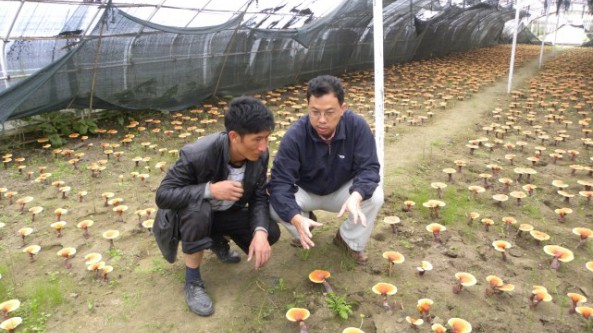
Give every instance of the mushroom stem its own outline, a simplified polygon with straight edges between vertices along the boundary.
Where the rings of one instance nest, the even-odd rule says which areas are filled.
[[[579,243],[578,242],[577,248],[578,248],[582,247],[585,243],[586,238],[581,237]]]
[[[452,291],[455,294],[459,294],[462,290],[463,286],[458,282],[453,286]]]
[[[88,239],[90,236],[88,231],[88,227],[83,228],[84,232],[83,233],[83,237],[86,239]]]
[[[34,256],[34,254],[33,253],[29,253],[30,264],[31,263],[33,263],[35,261]]]
[[[576,302],[572,301],[570,306],[568,310],[568,314],[572,314],[576,313],[576,304],[577,306]]]
[[[300,329],[300,333],[308,333],[308,329],[304,322],[305,321],[300,321],[298,322]]]
[[[553,257],[555,258],[553,259],[550,267],[552,268],[550,269],[558,270],[560,266],[560,263],[557,257]]]
[[[66,269],[70,269],[72,268],[72,264],[69,261],[69,257],[65,257],[64,264],[64,265]]]
[[[329,292],[333,293],[334,292],[333,289],[327,281],[328,280],[323,280],[323,282],[322,283],[326,290],[326,292],[331,293]]]
[[[387,294],[383,294],[382,296],[384,297],[383,300],[383,306],[386,311],[390,311],[391,310],[391,306],[390,306],[387,298]]]
[[[396,225],[397,224],[393,224],[391,225],[392,231],[392,233],[397,235],[398,233],[398,229]]]
[[[506,252],[501,252],[502,256],[502,260],[506,262],[507,260]]]
[[[110,249],[109,247],[110,250],[114,248],[114,243],[113,239],[111,239],[109,240],[110,244]]]
[[[440,243],[438,244],[442,244],[442,240],[440,239],[440,235],[439,231],[434,231],[433,234],[433,239],[434,241]]]

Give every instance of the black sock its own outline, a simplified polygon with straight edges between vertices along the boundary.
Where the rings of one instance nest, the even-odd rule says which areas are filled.
[[[185,275],[185,284],[187,285],[191,283],[192,282],[201,281],[201,276],[200,269],[199,267],[195,268],[191,268],[186,266]]]

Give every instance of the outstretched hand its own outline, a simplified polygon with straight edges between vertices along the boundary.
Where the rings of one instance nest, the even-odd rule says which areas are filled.
[[[301,215],[296,215],[291,219],[291,224],[295,226],[299,234],[300,242],[304,249],[310,249],[310,247],[314,247],[315,245],[311,238],[312,238],[312,234],[309,228],[315,227],[319,227],[323,225],[323,224],[314,221]]]
[[[353,224],[357,224],[359,220],[363,227],[367,226],[366,220],[366,216],[365,216],[360,209],[360,205],[362,201],[362,196],[357,192],[353,192],[344,203],[338,215],[340,218],[347,210],[353,217]]]
[[[247,261],[251,261],[255,255],[255,261],[254,266],[256,270],[264,266],[271,257],[271,247],[268,241],[268,235],[266,231],[260,230],[256,231],[249,247],[249,249]]]

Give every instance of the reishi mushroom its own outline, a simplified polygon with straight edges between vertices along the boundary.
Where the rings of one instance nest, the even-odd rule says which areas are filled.
[[[32,263],[35,261],[34,256],[40,251],[41,247],[38,245],[31,245],[26,247],[22,250],[25,254],[26,252],[29,256],[30,262]]]
[[[582,247],[585,243],[586,239],[591,238],[593,237],[593,230],[583,227],[577,227],[572,229],[573,234],[577,235],[581,238],[577,246],[577,248],[578,248]]]
[[[7,319],[0,323],[0,328],[7,331],[11,333],[22,323],[22,318],[20,317],[13,317],[8,319]]]
[[[102,236],[109,241],[110,245],[110,249],[113,249],[114,247],[114,240],[119,237],[120,233],[118,230],[115,230],[111,229],[104,232],[103,232]]]
[[[419,299],[417,302],[417,309],[424,320],[429,323],[431,322],[430,311],[430,306],[434,304],[433,300],[426,298],[422,298],[424,299]]]
[[[90,237],[88,230],[88,228],[92,226],[94,223],[94,221],[92,220],[82,220],[84,221],[80,221],[77,225],[77,228],[84,230],[83,235],[84,238],[87,239]]]
[[[385,216],[383,222],[391,226],[392,232],[392,233],[397,234],[398,232],[398,230],[397,225],[401,223],[401,219],[397,216]]]
[[[508,242],[504,240],[497,240],[493,242],[492,245],[496,251],[501,252],[502,256],[502,260],[505,261],[507,260],[506,254],[506,250],[511,248],[512,247],[511,243]]]
[[[313,270],[309,275],[309,280],[314,283],[323,284],[323,285],[328,293],[333,293],[333,290],[331,286],[327,281],[327,279],[331,276],[330,272],[323,270]]]
[[[529,307],[533,309],[534,308],[540,303],[543,302],[548,302],[552,301],[552,296],[548,293],[546,288],[542,286],[538,285],[534,285],[533,288],[532,293],[529,299]]]
[[[300,333],[308,333],[308,330],[304,322],[305,320],[309,318],[310,314],[309,310],[308,310],[304,308],[292,308],[287,311],[286,316],[287,319],[292,322],[296,322],[299,326],[300,330]]]
[[[472,331],[472,327],[470,323],[463,319],[459,318],[450,318],[448,321],[448,325],[452,328],[452,332],[455,333],[469,333]]]
[[[64,264],[65,268],[70,269],[72,266],[68,259],[72,258],[76,253],[76,248],[70,247],[66,247],[61,249],[57,252],[57,255],[64,258]]]
[[[574,255],[572,251],[563,247],[556,245],[547,245],[543,248],[545,253],[554,257],[550,267],[555,270],[559,269],[560,265],[560,262],[569,262],[574,259]]]
[[[455,274],[456,282],[456,284],[454,285],[452,290],[454,294],[457,294],[461,292],[464,286],[467,287],[475,285],[477,282],[477,280],[474,275],[471,274],[466,272],[459,272]]]
[[[422,277],[425,273],[427,271],[429,271],[433,269],[433,267],[431,263],[427,261],[423,261],[422,260],[421,265],[416,267],[418,272],[417,273],[418,275]]]
[[[388,270],[390,276],[394,265],[395,264],[400,264],[404,262],[405,261],[405,257],[399,252],[395,251],[387,251],[382,254],[383,258],[387,259],[388,263]]]
[[[566,293],[569,298],[571,302],[571,304],[568,311],[569,314],[573,314],[576,312],[576,308],[578,305],[578,303],[583,303],[587,301],[586,297],[577,293]]]
[[[428,225],[427,224],[426,230],[432,233],[433,235],[433,239],[434,241],[439,243],[442,244],[442,240],[440,238],[440,232],[446,230],[446,227],[440,224],[436,223],[432,223]]]
[[[0,311],[2,311],[3,319],[5,320],[9,318],[9,313],[14,311],[18,309],[19,308],[21,303],[20,300],[16,299],[10,299],[12,300],[5,301],[1,303],[0,304]]]
[[[377,294],[383,296],[383,306],[386,311],[391,310],[391,306],[388,301],[387,298],[388,295],[393,295],[397,293],[397,287],[394,285],[389,283],[379,282],[372,287],[372,291]]]

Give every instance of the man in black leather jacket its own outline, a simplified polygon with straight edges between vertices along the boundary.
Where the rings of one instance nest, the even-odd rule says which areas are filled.
[[[186,266],[185,299],[190,309],[195,313],[202,316],[210,316],[214,310],[211,300],[205,290],[199,269],[205,249],[211,249],[222,262],[235,263],[240,262],[240,255],[230,249],[228,239],[232,239],[248,256],[248,262],[254,257],[256,269],[264,266],[271,256],[271,246],[281,237],[278,225],[270,220],[268,198],[265,187],[268,162],[268,138],[274,127],[273,113],[260,101],[249,97],[240,97],[232,100],[225,115],[225,131],[206,136],[186,146],[181,150],[179,159],[163,179],[156,193],[156,203],[159,209],[176,211],[180,221],[179,231],[182,244],[183,257]]]

